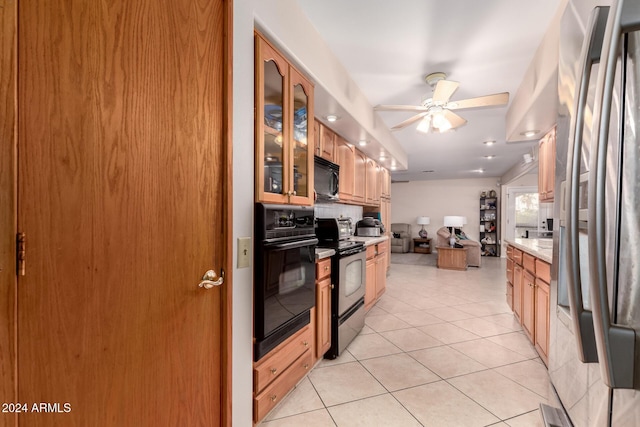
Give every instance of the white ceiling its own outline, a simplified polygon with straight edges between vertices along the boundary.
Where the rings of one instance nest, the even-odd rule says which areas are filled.
[[[562,0],[401,0],[393,2],[386,0],[298,0],[298,4],[372,106],[380,104],[419,104],[423,96],[432,91],[424,81],[425,74],[444,71],[448,80],[458,81],[460,85],[451,101],[508,91],[512,101],[541,41]],[[505,121],[508,106],[483,109],[457,110],[458,114],[469,121],[454,132],[423,134],[415,130],[416,124],[392,133],[407,154],[409,169],[392,172],[393,180],[446,179],[501,176],[514,165],[518,163],[537,141],[506,142]],[[377,112],[389,128],[410,117],[411,112]],[[496,144],[490,147],[482,143],[487,140],[497,140]],[[495,159],[487,160],[486,155],[495,155]],[[316,106],[316,115],[323,114]]]

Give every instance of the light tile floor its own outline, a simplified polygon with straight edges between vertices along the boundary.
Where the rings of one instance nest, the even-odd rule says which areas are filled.
[[[431,266],[392,264],[386,292],[367,315],[365,328],[337,360],[322,360],[312,371],[267,417],[260,427],[391,426],[543,426],[538,408],[541,402],[557,405],[545,367],[505,303],[505,260],[484,257],[482,267],[461,271],[441,270]]]

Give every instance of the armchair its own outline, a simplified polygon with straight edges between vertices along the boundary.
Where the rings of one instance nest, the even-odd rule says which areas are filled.
[[[457,239],[457,243],[468,249],[467,250],[467,264],[470,266],[481,267],[481,246],[480,242],[475,241],[467,239]],[[437,232],[437,242],[436,246],[449,246],[450,230],[446,227],[441,227]]]
[[[391,253],[406,253],[410,251],[411,239],[411,225],[403,223],[395,223],[391,225],[391,230],[392,234],[390,239],[391,249]],[[401,237],[394,237],[394,235],[398,235]]]

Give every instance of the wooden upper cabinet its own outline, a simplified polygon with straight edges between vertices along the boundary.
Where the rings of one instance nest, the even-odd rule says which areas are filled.
[[[255,90],[256,119],[255,123],[256,145],[255,149],[256,181],[256,200],[262,202],[313,205],[313,151],[308,144],[314,140],[313,109],[313,85],[294,67],[266,40],[256,33],[255,53],[256,57]]]
[[[321,145],[320,156],[325,159],[332,162],[336,162],[335,154],[336,148],[336,134],[325,126],[321,125],[319,126],[320,134],[320,143]]]
[[[366,159],[365,169],[366,173],[365,196],[365,203],[371,205],[379,205],[380,197],[379,193],[378,180],[379,180],[378,173],[379,169],[378,165],[375,161],[371,159]]]
[[[366,169],[367,157],[363,153],[358,150],[354,150],[354,186],[352,198],[353,202],[365,203],[365,197],[366,177],[367,173]]]
[[[339,199],[342,201],[348,201],[352,200],[354,191],[354,177],[355,147],[347,143],[344,139],[339,136],[336,136],[336,163],[340,166],[339,175]]]
[[[539,149],[539,172],[538,176],[539,194],[539,202],[554,202],[555,172],[556,142],[556,131],[554,127],[540,142]]]
[[[390,174],[388,170],[380,165],[379,170],[379,189],[380,187],[379,194],[381,199],[386,197],[386,199],[390,198]]]

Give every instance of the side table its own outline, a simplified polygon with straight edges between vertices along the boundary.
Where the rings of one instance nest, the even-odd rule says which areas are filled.
[[[431,238],[415,238],[413,239],[414,245],[414,253],[418,253],[431,254],[432,251],[431,246]]]
[[[442,269],[463,270],[467,270],[467,248],[454,248],[446,246],[437,246],[438,256],[437,267]]]

